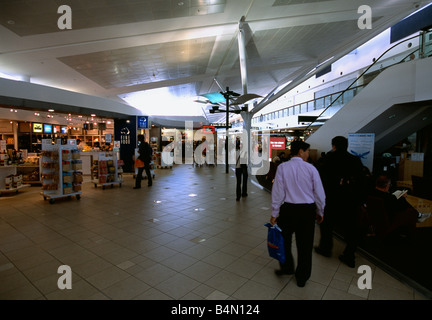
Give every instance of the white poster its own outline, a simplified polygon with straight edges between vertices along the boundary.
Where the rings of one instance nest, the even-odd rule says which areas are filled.
[[[375,133],[352,133],[348,135],[348,151],[352,154],[359,157],[364,165],[372,172],[373,170],[374,151],[375,137]]]

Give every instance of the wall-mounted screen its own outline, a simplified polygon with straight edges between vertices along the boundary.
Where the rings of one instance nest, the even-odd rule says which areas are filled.
[[[32,126],[32,131],[35,133],[42,133],[43,131],[43,127],[42,123],[33,123]]]
[[[84,123],[83,125],[83,129],[86,130],[93,130],[93,123]]]
[[[61,133],[65,134],[69,133],[67,131],[67,129],[68,131],[67,126],[62,126],[61,129]]]
[[[53,126],[50,124],[45,124],[44,123],[43,128],[44,133],[51,134],[49,133],[53,133]]]
[[[54,133],[60,133],[61,130],[59,125],[54,125],[53,128]]]

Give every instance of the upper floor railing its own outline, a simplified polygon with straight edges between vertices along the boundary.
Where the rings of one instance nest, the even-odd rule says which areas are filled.
[[[345,90],[337,92],[308,101],[287,107],[268,113],[257,116],[252,119],[252,125],[270,121],[310,112],[318,110],[322,110],[316,122],[319,122],[319,117],[323,115],[326,110],[331,107],[343,106],[355,97],[367,84],[359,85],[353,87],[373,66],[377,65],[388,52],[402,44],[412,39],[419,38],[419,44],[418,48],[412,51],[399,61],[385,67],[379,68],[375,76],[387,68],[410,60],[419,59],[429,57],[432,53],[432,31],[426,31],[419,34],[399,42],[388,49],[356,78]],[[238,127],[242,126],[242,120],[238,120],[232,123],[232,127]],[[314,123],[310,123],[305,129],[309,128]],[[371,80],[369,78],[368,84]]]

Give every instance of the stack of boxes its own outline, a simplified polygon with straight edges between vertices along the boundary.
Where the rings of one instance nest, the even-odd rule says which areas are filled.
[[[72,193],[72,177],[71,172],[72,168],[71,163],[71,151],[69,150],[62,150],[62,165],[63,185],[63,194],[68,194]]]
[[[5,189],[8,190],[15,189],[21,186],[22,184],[22,176],[21,174],[18,174],[14,175],[9,175],[5,177]]]
[[[102,183],[107,183],[108,168],[107,161],[99,161],[99,183],[104,184]]]

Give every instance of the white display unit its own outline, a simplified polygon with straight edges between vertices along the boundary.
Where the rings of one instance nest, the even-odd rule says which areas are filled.
[[[22,184],[16,187],[11,187],[7,189],[6,188],[5,178],[8,176],[17,174],[17,168],[16,164],[11,166],[0,166],[0,197],[2,193],[17,193],[21,189],[26,188],[32,186],[29,184]]]
[[[81,186],[82,180],[76,184],[77,188],[79,185],[79,191],[75,191],[75,176],[82,175],[81,171],[82,165],[79,158],[73,158],[72,153],[79,153],[76,145],[42,144],[42,157],[41,161],[42,171],[42,183],[44,201],[48,199],[51,204],[56,200],[54,199],[75,196],[78,201],[82,195]]]
[[[97,186],[102,186],[103,190],[104,188],[109,185],[112,187],[116,184],[119,184],[120,188],[123,181],[121,177],[121,172],[119,172],[118,163],[116,152],[109,151],[111,152],[101,152],[98,154],[97,177],[92,180],[92,184],[93,182],[96,189]]]

